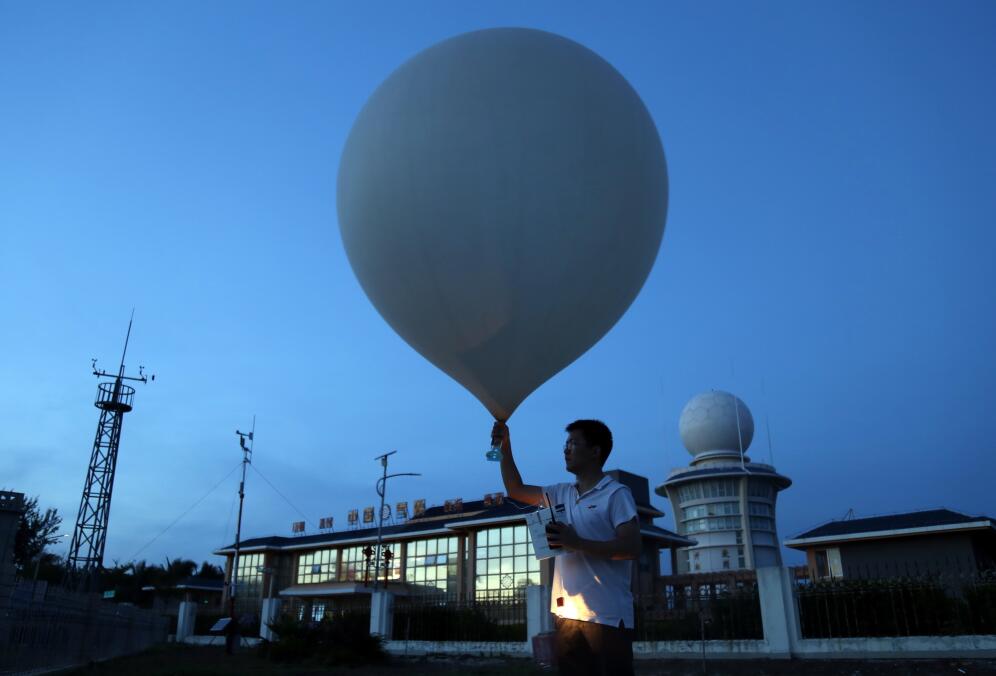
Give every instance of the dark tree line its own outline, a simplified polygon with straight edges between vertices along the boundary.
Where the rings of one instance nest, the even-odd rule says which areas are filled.
[[[15,536],[13,556],[16,574],[20,577],[31,577],[37,569],[43,567],[48,568],[59,559],[55,555],[45,552],[46,547],[55,543],[61,539],[57,532],[62,522],[62,518],[53,507],[42,511],[38,507],[38,497],[25,498],[25,509],[21,515]]]
[[[139,603],[143,600],[143,588],[154,587],[158,590],[165,590],[192,578],[199,580],[224,580],[223,568],[204,561],[199,566],[195,561],[187,559],[177,559],[171,560],[167,559],[165,564],[149,564],[145,560],[123,564],[115,563],[114,567],[106,568],[100,576],[102,591],[115,590],[115,600]]]
[[[61,584],[66,577],[65,560],[56,554],[46,551],[47,547],[60,541],[64,538],[57,534],[63,520],[54,508],[40,510],[36,496],[25,500],[25,509],[21,516],[15,539],[13,557],[17,576],[21,579],[45,581],[51,584]],[[115,590],[115,600],[138,602],[143,587],[169,588],[189,578],[204,580],[221,580],[225,577],[222,568],[206,561],[198,565],[193,559],[167,559],[164,564],[150,564],[143,560],[121,564],[115,561],[113,566],[104,569],[100,577],[102,590]]]

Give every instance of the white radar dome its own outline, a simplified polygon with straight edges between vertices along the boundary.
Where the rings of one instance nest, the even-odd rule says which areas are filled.
[[[749,409],[745,403],[733,394],[723,391],[714,390],[696,395],[687,403],[682,411],[679,422],[679,432],[684,445],[691,454],[696,455],[713,451],[727,451],[738,452],[747,450],[752,440],[754,431],[754,422]],[[737,420],[739,414],[739,430]]]

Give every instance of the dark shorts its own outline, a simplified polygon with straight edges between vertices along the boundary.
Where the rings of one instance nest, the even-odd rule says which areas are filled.
[[[590,622],[567,619],[556,617],[555,621],[556,631],[556,650],[559,672],[565,675],[633,675],[632,630]]]

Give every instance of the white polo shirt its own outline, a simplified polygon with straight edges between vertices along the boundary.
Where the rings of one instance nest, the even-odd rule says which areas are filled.
[[[578,552],[567,551],[555,558],[551,603],[551,613],[563,618],[595,622],[616,627],[622,622],[626,628],[633,628],[633,601],[631,589],[632,561],[603,559]],[[543,487],[544,491],[554,505],[564,504],[565,519],[583,539],[605,541],[615,539],[615,528],[637,517],[635,502],[628,487],[606,475],[591,489],[580,496],[576,484],[564,483]]]

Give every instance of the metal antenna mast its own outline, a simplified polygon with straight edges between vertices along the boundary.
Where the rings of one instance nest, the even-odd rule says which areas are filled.
[[[234,555],[232,565],[230,593],[229,595],[230,617],[235,619],[238,573],[240,550],[241,526],[243,511],[244,495],[244,488],[247,465],[251,463],[254,438],[255,420],[254,414],[250,433],[243,433],[236,429],[236,433],[239,437],[240,446],[243,453],[242,470],[242,475],[239,487],[239,507]],[[249,446],[245,445],[248,438]]]
[[[116,374],[97,369],[96,358],[92,360],[93,374],[99,378],[114,378],[100,383],[95,404],[101,411],[74,531],[67,557],[67,572],[81,587],[95,590],[98,574],[102,567],[116,463],[124,413],[131,411],[135,389],[123,381],[147,382],[156,378],[144,375],[144,367],[139,366],[138,376],[125,376],[125,361],[134,315],[132,311],[120,364]]]
[[[379,570],[383,556],[382,545],[382,532],[384,517],[384,509],[387,479],[403,476],[421,476],[421,473],[412,473],[408,472],[404,473],[387,474],[388,460],[389,456],[394,454],[398,451],[392,451],[374,458],[380,461],[383,468],[383,472],[382,477],[377,480],[376,490],[380,498],[380,509],[378,517],[378,523],[377,544],[375,552],[374,581],[374,590],[378,590],[379,578]],[[386,571],[385,573],[385,587],[386,585]],[[388,564],[385,560],[385,566]]]

